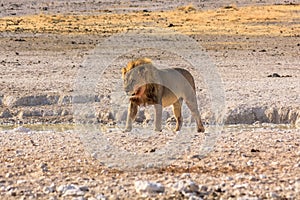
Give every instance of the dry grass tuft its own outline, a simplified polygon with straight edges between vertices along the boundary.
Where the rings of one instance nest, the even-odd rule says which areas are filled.
[[[183,6],[176,8],[180,11],[183,11],[187,13],[192,11],[196,11],[197,10],[191,3],[190,5]]]
[[[17,17],[8,17],[0,18],[0,32],[24,32],[45,33],[68,34],[90,34],[109,35],[143,27],[147,24],[152,24],[158,27],[169,28],[185,34],[236,35],[263,36],[261,35],[299,37],[300,35],[300,5],[284,5],[262,6],[237,7],[233,5],[214,10],[200,11],[195,9],[191,4],[172,11],[156,12],[152,12],[146,15],[141,12],[136,12],[124,14],[104,14],[95,13],[95,15],[66,15],[62,14],[56,15],[37,15]],[[170,26],[170,24],[176,24],[176,26]],[[188,15],[182,12],[189,12]]]

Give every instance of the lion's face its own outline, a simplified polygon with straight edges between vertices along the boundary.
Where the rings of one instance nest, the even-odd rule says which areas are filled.
[[[142,77],[144,76],[142,68],[135,68],[133,69],[132,69],[126,73],[123,74],[123,76],[124,84],[123,82],[124,89],[127,95],[128,95],[132,98],[135,97],[140,97],[144,94],[146,87],[145,79]]]

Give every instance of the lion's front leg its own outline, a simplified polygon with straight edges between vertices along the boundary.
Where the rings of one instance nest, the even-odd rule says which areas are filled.
[[[158,132],[162,131],[162,106],[161,104],[156,104],[154,105],[155,111],[155,120],[154,118],[155,129],[153,130],[158,131],[160,131]]]
[[[130,102],[128,110],[126,124],[124,132],[130,132],[132,129],[132,124],[136,117],[138,108],[137,104]]]

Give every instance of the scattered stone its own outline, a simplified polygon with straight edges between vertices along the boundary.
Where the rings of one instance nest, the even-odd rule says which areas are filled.
[[[179,181],[173,185],[172,189],[179,192],[188,193],[192,193],[197,192],[199,191],[199,187],[196,183],[192,181],[187,181],[181,180]],[[202,189],[204,189],[203,187]]]
[[[251,149],[251,152],[260,152],[260,150],[256,149]]]
[[[42,163],[40,166],[43,172],[48,172],[48,165],[46,163]]]
[[[73,200],[85,200],[87,199],[82,196],[78,196],[80,197],[75,197],[71,199]]]
[[[7,172],[5,176],[6,178],[10,178],[14,175],[13,174],[9,172],[8,173]]]
[[[252,181],[257,181],[258,179],[254,176],[249,176],[249,180]]]
[[[141,193],[163,193],[165,189],[163,185],[159,183],[154,182],[142,181],[136,181],[134,185],[135,185],[135,188],[136,192]]]
[[[261,179],[265,179],[266,177],[266,175],[262,174],[260,174],[259,177]]]
[[[65,191],[62,196],[83,196],[85,193],[84,192],[79,190],[80,189],[69,189]]]
[[[43,188],[43,192],[47,194],[52,193],[56,191],[56,186],[53,182],[50,186],[47,186]]]
[[[283,77],[281,78],[286,77],[293,77],[290,75],[279,75],[278,73],[274,73],[267,76],[268,77],[274,77],[276,78]]]
[[[96,200],[107,200],[107,199],[103,194],[99,194],[96,196]]]
[[[296,180],[295,183],[295,189],[297,193],[300,193],[300,180]]]
[[[246,163],[248,167],[249,166],[253,166],[254,164],[255,163],[251,160],[250,160]]]
[[[267,193],[267,198],[276,199],[278,199],[280,197],[277,193],[273,192],[269,192],[271,193]]]
[[[208,187],[205,185],[198,185],[199,189],[199,191],[203,192],[207,192],[208,191]]]
[[[24,180],[18,180],[17,179],[16,184],[20,185],[26,183],[28,181]]]
[[[17,191],[16,193],[15,189],[10,189],[12,190],[7,191],[7,195],[9,196],[13,196],[13,197],[17,196]]]
[[[85,192],[86,191],[83,191],[77,186],[73,184],[69,184],[71,185],[62,185],[57,188],[57,191],[63,195],[61,196],[84,196]],[[86,189],[85,186],[84,188]]]
[[[79,186],[79,188],[81,191],[88,192],[89,190],[88,186]]]
[[[246,188],[250,185],[246,183],[244,184],[240,184],[234,185],[234,187],[232,188],[237,189]]]

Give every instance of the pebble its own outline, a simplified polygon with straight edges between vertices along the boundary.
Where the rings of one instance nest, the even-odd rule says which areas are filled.
[[[84,197],[80,196],[81,197],[75,197],[71,199],[73,200],[86,200]]]
[[[53,182],[50,186],[47,186],[43,188],[43,192],[46,193],[46,194],[55,192],[56,188],[56,186]]]
[[[146,181],[137,181],[134,183],[136,192],[141,193],[163,193],[165,189],[163,185],[159,183]]]
[[[103,194],[99,194],[96,196],[96,200],[107,200],[107,199]]]
[[[249,180],[252,181],[257,181],[258,179],[254,176],[249,176]]]
[[[300,193],[300,180],[297,180],[295,183],[295,189],[297,193]]]
[[[48,165],[45,163],[41,163],[40,166],[43,172],[48,172]]]
[[[279,195],[278,194],[274,192],[269,192],[271,193],[267,193],[267,198],[270,198],[275,199],[279,198]]]
[[[65,196],[63,197],[68,196],[83,196],[85,193],[82,191],[78,189],[69,189],[65,191],[62,196]]]
[[[233,179],[233,177],[226,177],[227,182],[228,181],[232,181]]]
[[[249,184],[245,183],[246,184],[238,184],[233,187],[235,189],[247,188]]]
[[[177,182],[178,183],[173,184],[172,189],[175,191],[180,192],[185,195],[185,196],[189,198],[191,194],[189,193],[195,193],[199,191],[199,187],[195,182],[188,180],[190,181],[181,180]],[[206,186],[202,186],[201,190],[206,190],[208,189],[204,187]]]
[[[27,182],[26,180],[17,180],[17,182],[16,182],[18,185],[23,184]]]
[[[261,198],[256,197],[245,196],[237,198],[237,200],[261,200]]]
[[[79,186],[72,184],[68,185],[62,185],[57,188],[57,191],[61,193],[63,197],[64,196],[82,196],[84,195],[86,190],[88,190],[88,187],[84,186],[79,187]],[[81,190],[81,188],[84,188],[85,191]]]
[[[11,173],[6,173],[5,177],[8,178],[10,178],[14,175]]]
[[[57,197],[56,196],[53,196],[49,197],[49,200],[57,200]]]
[[[266,177],[266,175],[262,174],[260,174],[259,177],[261,179],[265,179]]]
[[[250,159],[247,163],[247,166],[253,166],[254,164],[255,163],[251,160]]]
[[[204,192],[206,192],[208,189],[209,188],[205,185],[198,185],[199,189],[199,191]]]

